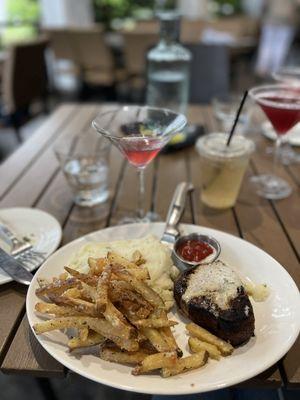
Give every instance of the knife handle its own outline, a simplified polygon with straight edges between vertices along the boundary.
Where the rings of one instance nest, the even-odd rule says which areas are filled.
[[[169,236],[174,236],[174,242],[176,237],[177,237],[179,233],[177,227],[184,212],[187,194],[195,189],[192,184],[188,182],[181,182],[176,188],[171,202],[169,208],[167,215],[166,222],[165,234]]]

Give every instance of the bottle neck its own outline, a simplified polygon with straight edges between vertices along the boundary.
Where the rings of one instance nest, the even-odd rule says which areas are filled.
[[[168,15],[169,16],[161,16],[160,21],[160,41],[166,44],[170,44],[179,42],[180,26],[180,20],[178,16],[174,17],[172,17]]]

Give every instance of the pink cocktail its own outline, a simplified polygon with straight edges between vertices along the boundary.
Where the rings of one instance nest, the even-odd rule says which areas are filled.
[[[273,170],[279,163],[280,148],[282,143],[282,137],[288,133],[290,129],[294,127],[300,120],[300,90],[296,87],[285,85],[274,84],[274,85],[259,86],[252,89],[249,92],[252,97],[260,106],[270,121],[277,135],[274,157]],[[254,177],[253,181],[258,185],[258,193],[262,196],[269,199],[281,199],[289,196],[291,192],[291,188],[287,182],[273,173]]]
[[[140,183],[139,187],[138,218],[126,218],[121,222],[134,222],[151,220],[151,215],[145,216],[143,204],[144,204],[144,170],[149,163],[153,160],[162,148],[166,145],[173,135],[181,131],[186,125],[186,118],[182,115],[170,110],[144,106],[123,106],[100,114],[92,123],[93,127],[101,134],[110,140],[120,151],[127,159],[130,164],[137,168]]]

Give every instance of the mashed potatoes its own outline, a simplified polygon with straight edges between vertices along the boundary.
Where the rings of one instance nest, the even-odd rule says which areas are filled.
[[[158,240],[155,236],[151,235],[140,239],[124,240],[108,242],[92,242],[85,245],[74,255],[70,262],[75,268],[87,273],[88,267],[87,261],[89,257],[105,257],[108,251],[113,251],[128,259],[132,259],[134,251],[139,250],[143,257],[146,261],[145,265],[149,271],[150,277],[149,285],[157,292],[158,292],[165,302],[168,309],[174,304],[173,293],[173,282],[171,278],[174,274],[174,269],[170,254],[170,250]]]

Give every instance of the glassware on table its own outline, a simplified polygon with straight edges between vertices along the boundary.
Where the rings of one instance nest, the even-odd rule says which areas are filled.
[[[296,86],[300,86],[300,68],[296,66],[286,66],[279,69],[279,70],[272,74],[273,78],[277,81],[288,85]]]
[[[128,217],[123,219],[122,223],[149,221],[156,218],[149,214],[145,216],[144,205],[144,196],[145,192],[144,183],[144,170],[149,163],[153,160],[158,153],[176,133],[180,132],[185,126],[187,121],[184,115],[166,109],[162,109],[144,106],[125,106],[101,113],[96,118],[91,125],[102,135],[111,141],[127,159],[131,165],[137,168],[139,179],[138,214],[136,218]]]
[[[249,94],[261,108],[271,123],[277,135],[274,154],[273,169],[273,173],[269,174],[259,175],[252,178],[252,182],[257,186],[257,193],[263,197],[269,199],[280,199],[288,197],[292,191],[290,185],[283,179],[277,176],[275,170],[279,164],[280,156],[280,150],[284,135],[300,121],[300,88],[279,84],[269,85],[255,87],[250,90]]]
[[[199,168],[201,180],[200,186],[200,197],[202,202],[206,205],[212,208],[221,209],[229,208],[235,205],[242,181],[249,162],[249,159],[255,147],[253,142],[241,135],[234,135],[229,146],[226,145],[228,136],[223,133],[212,133],[197,140],[196,148],[200,156],[200,164]]]
[[[160,39],[158,44],[147,53],[147,81],[146,102],[148,106],[160,107],[170,109],[174,111],[186,114],[188,102],[189,88],[189,69],[192,56],[190,51],[179,43],[180,29],[180,18],[179,14],[173,11],[164,11],[157,13],[160,20]]]
[[[97,135],[93,130],[90,129],[77,135],[70,134],[62,138],[54,147],[54,151],[59,162],[62,170],[71,189],[74,195],[74,201],[78,206],[91,207],[105,202],[109,198],[108,181],[108,169],[109,143],[105,140]]]
[[[214,115],[219,124],[220,131],[229,132],[232,126],[236,116],[236,112],[240,104],[242,99],[242,95],[236,94],[221,94],[214,97],[212,101],[212,104]],[[246,132],[249,125],[249,110],[246,103],[245,104],[239,118],[237,129],[241,134]]]
[[[160,20],[160,36],[159,43],[147,53],[147,76],[146,105],[154,107],[166,108],[180,113],[186,115],[189,95],[190,67],[192,56],[190,51],[179,43],[180,31],[180,17],[178,12],[169,10],[156,13]],[[174,136],[170,143],[172,145],[185,142],[189,133],[189,130],[184,130],[179,134]]]
[[[295,66],[286,66],[281,68],[272,75],[275,80],[283,84],[290,86],[300,87],[300,68]],[[300,163],[300,155],[294,151],[291,145],[288,140],[284,144],[284,146],[281,151],[281,159],[284,164],[289,164],[295,162]]]

